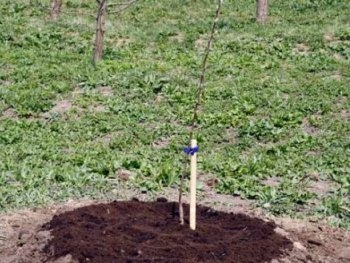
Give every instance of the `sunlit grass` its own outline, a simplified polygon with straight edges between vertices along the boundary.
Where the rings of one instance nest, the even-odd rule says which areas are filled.
[[[66,1],[61,18],[55,22],[48,20],[47,1],[7,1],[0,9],[2,18],[0,28],[0,208],[5,209],[31,206],[82,196],[100,197],[118,188],[118,171],[127,170],[133,174],[130,185],[146,191],[157,191],[164,187],[176,185],[183,158],[181,150],[188,139],[187,127],[190,122],[201,61],[215,6],[212,1],[141,1],[120,15],[108,15],[104,59],[95,69],[91,64],[96,2]],[[327,216],[338,225],[349,226],[350,156],[350,102],[349,98],[350,24],[345,1],[296,1],[292,3],[277,0],[270,3],[270,22],[260,26],[254,22],[254,2],[238,1],[225,1],[206,76],[206,90],[196,136],[200,145],[199,166],[201,173],[215,175],[218,180],[217,191],[256,200],[256,204],[276,214]],[[331,188],[321,193],[314,193],[311,186],[323,181],[330,182]],[[279,184],[273,187],[264,183],[270,178],[278,178]],[[62,101],[69,101],[69,107],[59,109]],[[101,87],[107,87],[108,93],[103,93]]]

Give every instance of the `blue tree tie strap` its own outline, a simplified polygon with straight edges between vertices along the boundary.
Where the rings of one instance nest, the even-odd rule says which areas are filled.
[[[188,155],[192,155],[192,156],[199,151],[199,147],[197,146],[193,147],[186,147],[183,149],[184,153],[186,153]]]

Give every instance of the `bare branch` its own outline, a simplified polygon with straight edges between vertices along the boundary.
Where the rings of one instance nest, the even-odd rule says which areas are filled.
[[[131,6],[139,0],[133,0],[129,2],[124,4],[119,4],[124,6],[118,10],[112,12],[108,12],[108,14],[115,14],[120,13]],[[111,5],[113,5],[112,3]],[[108,6],[110,6],[109,4]]]
[[[205,74],[207,66],[207,61],[211,48],[212,43],[214,38],[215,32],[216,27],[219,15],[222,2],[222,0],[217,0],[218,4],[217,5],[216,13],[213,22],[210,35],[205,52],[205,54],[202,62],[202,66],[201,73],[198,85],[197,96],[196,103],[194,109],[192,123],[190,131],[190,142],[193,138],[194,130],[195,130],[198,117],[199,110],[200,104],[201,106],[201,101],[204,90],[204,86]]]
[[[196,98],[196,102],[194,108],[192,122],[190,128],[189,148],[191,145],[191,141],[194,135],[194,131],[196,127],[202,97],[204,90],[204,86],[205,74],[207,66],[207,61],[211,48],[215,33],[215,31],[220,12],[221,7],[223,0],[217,0],[217,6],[211,29],[210,37],[207,44],[204,57],[202,62],[201,73],[199,80]],[[187,164],[186,160],[184,160],[184,166],[182,174],[181,173],[179,192],[179,213],[180,219],[179,217],[180,224],[184,224],[183,213],[183,206],[182,202],[183,186],[184,180]]]
[[[96,18],[95,15],[92,14],[79,11],[75,11],[75,12],[73,11],[61,10],[61,13],[64,14],[76,14],[74,15],[79,14],[86,15],[91,17]],[[51,10],[51,8],[46,8],[49,10]]]
[[[111,3],[107,5],[108,7],[115,6],[121,6],[130,5],[130,3],[131,2],[133,2],[135,1],[131,1],[126,3]]]

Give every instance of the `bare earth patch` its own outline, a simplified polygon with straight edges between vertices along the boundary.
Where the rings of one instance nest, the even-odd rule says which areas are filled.
[[[168,147],[170,145],[171,139],[169,138],[161,138],[158,140],[153,142],[152,145],[154,147],[158,149],[162,149]]]
[[[86,110],[82,108],[75,104],[75,99],[85,92],[77,87],[75,90],[71,92],[69,97],[67,98],[63,98],[59,100],[57,100],[52,108],[48,111],[41,114],[41,118],[45,119],[49,119],[53,116],[62,115],[64,115],[68,113],[73,113],[76,119],[77,118],[78,118],[84,114]],[[100,112],[105,111],[105,109],[103,105],[96,104],[98,105],[90,105],[87,109],[91,112]]]
[[[310,124],[307,118],[304,118],[302,121],[301,127],[304,133],[305,133],[311,136],[317,136],[319,135],[321,131],[316,127]]]
[[[322,197],[326,195],[334,192],[336,188],[336,184],[330,181],[321,180],[319,179],[320,180],[315,180],[310,182],[307,188],[310,192],[315,193],[321,198]]]
[[[335,116],[333,117],[339,118],[339,117],[346,120],[350,121],[350,110],[346,107],[349,103],[349,98],[345,96],[341,96],[335,100],[334,103],[336,107],[337,109],[339,109],[331,114]]]
[[[63,113],[69,111],[72,107],[72,102],[68,100],[60,100],[62,101],[57,101],[55,105],[50,111],[50,112],[55,113]]]
[[[11,119],[16,120],[18,119],[18,115],[17,114],[13,109],[14,108],[9,108],[5,110],[4,110],[1,115],[0,117],[0,121],[2,119]]]
[[[338,61],[346,61],[346,60],[342,55],[338,53],[334,53],[333,55],[334,59],[336,59]]]
[[[231,127],[226,129],[225,137],[224,137],[226,141],[230,143],[231,144],[235,144],[237,142],[238,138],[238,132],[233,128]]]
[[[134,41],[132,39],[128,38],[119,38],[121,37],[114,39],[112,42],[112,44],[116,46],[117,47],[121,47],[126,46],[133,43]]]
[[[183,43],[185,38],[183,33],[179,32],[181,33],[179,33],[175,35],[170,37],[170,41],[171,40],[178,43]]]
[[[350,120],[350,110],[343,110],[340,112],[340,116],[345,119]]]
[[[97,88],[97,91],[102,95],[106,97],[110,97],[113,96],[114,92],[113,94],[113,90],[112,87],[108,86],[101,86]]]
[[[70,100],[64,99],[62,100],[56,101],[54,106],[47,112],[44,113],[40,116],[43,118],[50,118],[50,116],[55,115],[60,115],[65,113],[73,109],[73,104]]]
[[[342,74],[339,72],[335,72],[329,77],[334,80],[339,81],[342,79]]]
[[[346,263],[350,262],[350,232],[346,230],[333,228],[326,225],[320,222],[310,222],[303,220],[276,217],[265,215],[261,210],[252,208],[249,202],[236,197],[225,195],[219,195],[209,190],[203,196],[199,198],[199,203],[210,207],[216,210],[226,212],[241,213],[245,214],[251,218],[256,218],[265,222],[273,221],[276,224],[275,229],[276,234],[285,238],[293,244],[292,249],[288,249],[282,256],[263,262],[280,263]],[[44,250],[48,248],[48,244],[54,242],[53,230],[43,229],[43,226],[52,220],[55,215],[57,219],[66,212],[96,204],[103,204],[108,205],[108,202],[100,202],[88,200],[83,200],[79,201],[69,201],[63,204],[58,204],[43,208],[31,209],[27,209],[0,215],[0,262],[5,263],[36,263],[43,262],[45,255]],[[85,260],[78,260],[68,253],[66,256],[64,252],[62,257],[49,259],[48,263],[66,263],[89,262]],[[145,194],[133,192],[127,192],[125,198],[129,199],[134,196],[141,201],[147,201],[151,198]],[[170,201],[177,201],[176,188],[171,191],[167,191],[164,196]],[[250,244],[248,231],[246,235],[243,233],[242,237],[246,245]],[[209,258],[204,262],[227,262],[217,258]],[[94,253],[99,253],[99,248],[95,246],[93,249]],[[91,223],[82,223],[81,227],[87,226]],[[86,214],[83,218],[95,218]],[[136,256],[141,260],[142,256],[139,252]],[[79,229],[79,221],[74,221],[77,226]],[[237,241],[236,246],[241,242]],[[113,260],[105,262],[115,262]],[[158,262],[168,262],[159,260]],[[87,209],[85,213],[89,213]]]
[[[200,50],[204,50],[207,44],[207,40],[205,39],[205,35],[202,36],[195,41],[195,48]]]
[[[281,178],[275,177],[270,177],[266,179],[262,182],[262,183],[267,186],[273,187],[277,187],[280,183],[281,182]]]
[[[92,112],[98,113],[100,112],[104,112],[106,111],[106,107],[104,105],[98,104],[96,105],[90,105],[88,108],[89,111]]]
[[[330,32],[328,32],[324,34],[324,41],[327,42],[333,42],[335,39],[334,33]]]
[[[112,142],[114,138],[116,138],[120,136],[123,136],[123,133],[121,132],[115,131],[117,132],[112,132],[102,136],[95,139],[95,141],[99,143],[108,144]]]
[[[304,43],[298,43],[300,44],[296,44],[296,45],[293,49],[292,51],[294,54],[307,55],[310,53],[310,47],[308,46]]]

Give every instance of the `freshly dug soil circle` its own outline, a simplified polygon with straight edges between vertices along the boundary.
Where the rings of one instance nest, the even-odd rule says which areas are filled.
[[[48,260],[53,260],[70,254],[73,259],[79,262],[99,263],[140,262],[181,262],[185,263],[216,262],[249,263],[268,262],[283,255],[293,247],[292,243],[286,238],[274,232],[275,224],[241,214],[226,213],[214,210],[208,207],[202,206],[197,206],[197,227],[195,231],[189,229],[187,219],[184,227],[178,224],[178,204],[164,200],[159,200],[163,202],[146,202],[130,201],[116,202],[88,206],[54,216],[51,221],[43,226],[43,230],[50,230],[52,238],[46,246],[44,251]],[[184,205],[185,212],[189,210],[188,205]]]

